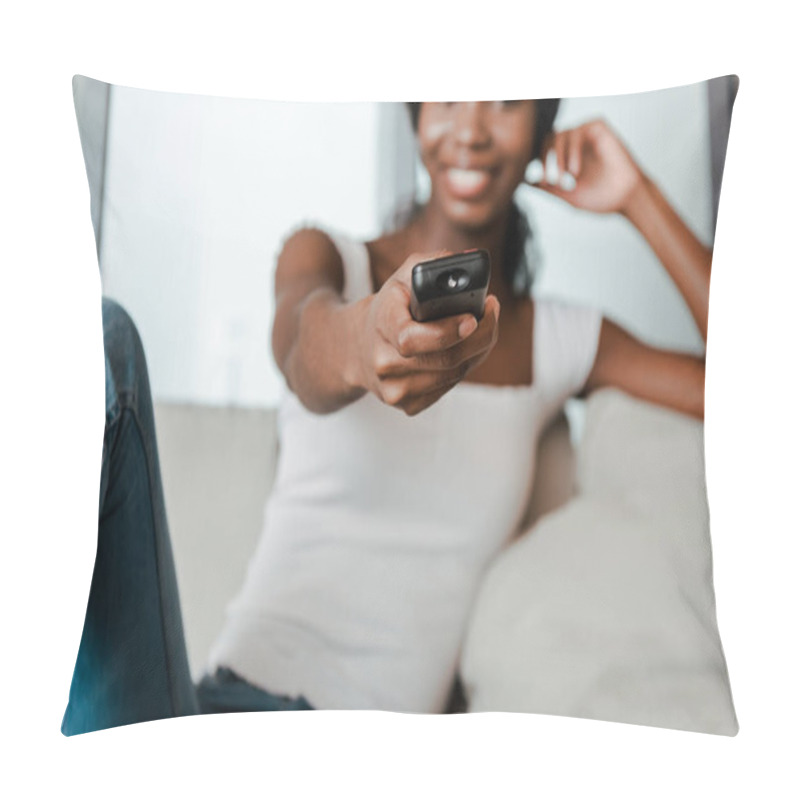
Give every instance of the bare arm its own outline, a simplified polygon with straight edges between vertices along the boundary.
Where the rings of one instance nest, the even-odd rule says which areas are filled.
[[[615,323],[604,318],[602,322],[596,359],[583,390],[584,394],[603,387],[616,387],[635,397],[664,406],[700,419],[704,417],[705,360],[701,357],[658,349],[642,343]]]
[[[327,414],[348,405],[369,391],[386,403],[412,416],[435,402],[487,356],[496,341],[499,304],[494,296],[487,297],[486,311],[480,323],[469,314],[424,323],[414,322],[409,313],[410,275],[413,264],[438,254],[411,254],[376,294],[348,304],[343,297],[344,274],[341,257],[330,238],[319,230],[303,229],[286,241],[278,260],[275,279],[276,310],[271,343],[274,356],[292,391],[310,411]]]
[[[643,172],[622,143],[603,120],[595,120],[577,128],[555,134],[549,144],[557,165],[556,183],[536,182],[537,187],[561,198],[576,207],[601,213],[621,213],[632,223],[646,240],[681,292],[705,342],[707,331],[711,253],[696,237],[667,201],[657,187]],[[655,348],[640,342],[610,320],[603,319],[596,358],[583,393],[605,386],[617,387],[636,397],[703,419],[705,366],[704,358]],[[565,172],[571,176],[571,181],[559,183]]]
[[[537,187],[557,196],[575,207],[600,213],[620,213],[630,221],[647,241],[683,296],[703,338],[706,342],[711,265],[711,250],[701,243],[631,156],[625,146],[603,120],[595,120],[579,127],[554,134],[548,145],[557,165],[556,183],[552,184],[545,180],[534,183]],[[567,172],[573,184],[567,189],[560,181]]]
[[[707,341],[709,294],[712,252],[700,242],[671,206],[654,183],[642,174],[635,188],[622,212],[641,233],[670,275],[686,301],[704,341]]]
[[[327,413],[338,409],[359,398],[366,391],[352,378],[353,344],[360,310],[358,304],[346,305],[342,298],[344,276],[341,258],[334,245],[324,233],[311,229],[302,229],[287,240],[279,257],[275,275],[275,295],[276,307],[272,333],[272,348],[276,363],[286,379],[288,386],[309,409],[318,413]]]

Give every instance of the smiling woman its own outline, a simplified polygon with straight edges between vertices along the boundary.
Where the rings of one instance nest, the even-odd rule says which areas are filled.
[[[282,457],[263,540],[210,659],[210,667],[227,667],[260,686],[307,697],[314,707],[442,711],[448,696],[469,604],[488,561],[515,533],[532,473],[536,438],[567,398],[609,384],[692,413],[702,413],[703,360],[645,347],[592,309],[530,299],[508,281],[508,235],[514,195],[538,146],[536,101],[503,103],[424,103],[415,115],[421,160],[432,181],[430,200],[399,230],[362,245],[315,229],[298,231],[286,243],[278,261],[273,350],[292,392],[283,412]],[[707,251],[669,207],[608,127],[597,122],[584,131],[562,132],[541,141],[555,151],[560,170],[574,166],[573,205],[629,216],[664,258],[664,265],[692,302],[707,296]],[[418,324],[410,315],[410,273],[416,263],[442,253],[486,249],[494,265],[483,317],[467,328],[468,314]],[[431,475],[447,476],[447,485],[458,486],[461,503],[442,502],[441,485]]]
[[[527,166],[534,154],[533,145],[537,104],[533,101],[491,103],[423,103],[418,124],[418,135],[421,161],[432,178],[432,205],[444,207],[450,202],[449,214],[466,228],[479,229],[494,221],[498,214],[507,211],[514,192],[522,180]]]

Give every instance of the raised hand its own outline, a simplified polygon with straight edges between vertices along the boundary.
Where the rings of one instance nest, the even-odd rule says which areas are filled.
[[[546,155],[544,165],[534,163],[526,175],[527,183],[562,199],[577,208],[602,213],[628,213],[637,191],[644,182],[644,175],[622,142],[604,120],[598,119],[569,130],[554,133],[546,143],[543,151]]]

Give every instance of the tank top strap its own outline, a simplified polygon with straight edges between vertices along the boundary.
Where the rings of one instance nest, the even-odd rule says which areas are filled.
[[[344,283],[343,296],[346,302],[353,302],[361,299],[373,293],[373,287],[368,250],[365,244],[337,232],[326,231],[334,243],[342,258],[344,275]]]
[[[534,358],[533,371],[535,384],[547,405],[558,408],[569,398],[581,390],[593,366],[597,350],[602,314],[599,310],[553,298],[536,298],[534,316]]]

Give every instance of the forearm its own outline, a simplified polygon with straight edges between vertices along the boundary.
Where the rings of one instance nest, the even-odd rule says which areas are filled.
[[[653,182],[644,176],[622,212],[640,232],[668,272],[687,303],[704,341],[707,336],[709,293],[711,268],[711,250],[703,245],[678,215]]]
[[[666,350],[644,344],[611,320],[603,318],[595,361],[584,388],[585,394],[604,387],[613,387],[621,390],[632,396],[702,419],[704,415],[705,373],[705,358]]]
[[[321,288],[312,292],[293,309],[287,347],[276,347],[276,358],[290,388],[304,405],[312,412],[323,414],[335,411],[355,401],[366,392],[357,379],[357,339],[366,300],[346,305],[336,292],[328,288]],[[285,353],[281,358],[277,350]]]
[[[632,393],[646,400],[694,417],[700,420],[704,419],[705,375],[705,361],[700,357],[671,353],[664,353],[661,359],[663,363],[660,369],[655,371],[637,385]]]

